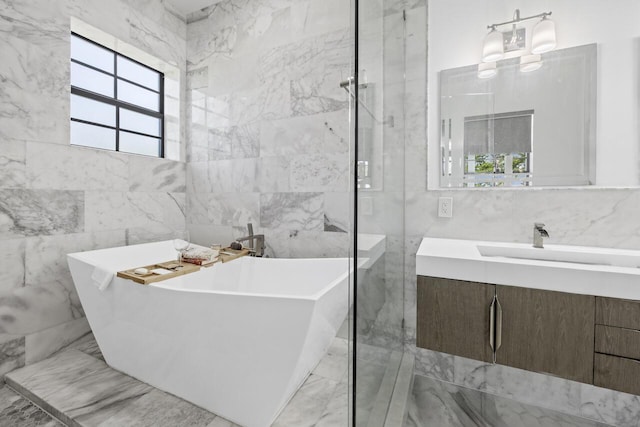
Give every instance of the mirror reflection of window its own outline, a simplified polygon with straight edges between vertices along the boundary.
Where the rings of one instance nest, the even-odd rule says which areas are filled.
[[[495,114],[464,117],[464,136],[463,140],[465,161],[464,174],[464,187],[531,186],[533,174],[531,162],[532,156],[533,124],[534,110],[528,110]]]

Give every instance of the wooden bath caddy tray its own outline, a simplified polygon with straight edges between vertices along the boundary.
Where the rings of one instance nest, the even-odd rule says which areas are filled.
[[[224,248],[220,249],[220,253],[218,259],[218,261],[223,263],[228,262],[241,257],[245,256],[249,254],[249,249],[235,250],[228,247]]]
[[[203,267],[209,267],[218,262],[225,263],[249,254],[249,249],[235,250],[227,247],[220,250],[218,260],[213,263],[202,266],[185,262],[169,261],[135,268],[117,272],[117,277],[131,280],[144,285],[151,283],[167,280],[179,276],[199,271]],[[162,274],[156,274],[151,271],[158,268],[172,271],[170,273]],[[138,268],[144,268],[150,271],[148,274],[138,274],[133,271]]]
[[[163,274],[155,274],[150,271],[146,274],[137,274],[133,272],[136,268],[117,272],[117,276],[125,279],[129,279],[141,284],[145,285],[152,283],[170,279],[179,276],[199,271],[202,266],[183,262],[180,263],[176,261],[168,261],[166,262],[158,263],[137,268],[145,268],[148,270],[159,269],[171,270],[171,273]]]

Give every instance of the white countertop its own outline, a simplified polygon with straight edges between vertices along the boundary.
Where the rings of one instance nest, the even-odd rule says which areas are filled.
[[[424,238],[416,255],[416,274],[419,275],[512,286],[565,292],[570,293],[640,300],[640,268],[525,259],[496,256],[483,256],[477,246],[500,246],[507,250],[513,247],[514,251],[530,248],[531,244],[493,242],[430,238]],[[640,251],[635,251],[571,246],[545,245],[549,250],[566,251],[581,253],[603,252],[609,254],[626,256],[633,255],[640,256]],[[546,249],[536,249],[542,251]]]

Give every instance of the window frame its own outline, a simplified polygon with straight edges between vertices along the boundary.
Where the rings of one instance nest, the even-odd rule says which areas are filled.
[[[112,73],[70,57],[70,64],[74,63],[113,78],[114,92],[112,97],[93,92],[70,84],[71,94],[115,106],[115,126],[112,126],[76,118],[70,116],[70,121],[110,129],[115,131],[115,149],[110,151],[142,155],[149,157],[164,158],[165,152],[165,77],[164,73],[119,52],[72,31],[70,37],[76,37],[113,53],[114,68]],[[159,112],[118,99],[118,84],[119,80],[159,95]],[[159,82],[159,90],[155,90],[118,75],[118,57],[121,57],[158,74]],[[120,112],[121,108],[158,119],[160,123],[159,136],[121,128],[120,123]],[[152,138],[159,140],[157,156],[134,153],[120,150],[120,131],[135,135]],[[91,146],[76,144],[71,145],[99,149]]]

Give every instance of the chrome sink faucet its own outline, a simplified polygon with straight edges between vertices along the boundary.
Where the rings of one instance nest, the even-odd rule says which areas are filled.
[[[545,224],[541,223],[534,223],[533,234],[533,248],[543,248],[543,237],[549,237],[549,235],[545,228]]]
[[[265,238],[264,234],[260,234],[256,235],[253,234],[253,226],[251,222],[247,226],[248,232],[247,236],[236,239],[236,242],[243,242],[247,240],[248,244],[247,248],[249,249],[251,256],[259,257],[263,257],[264,253],[265,245]]]

